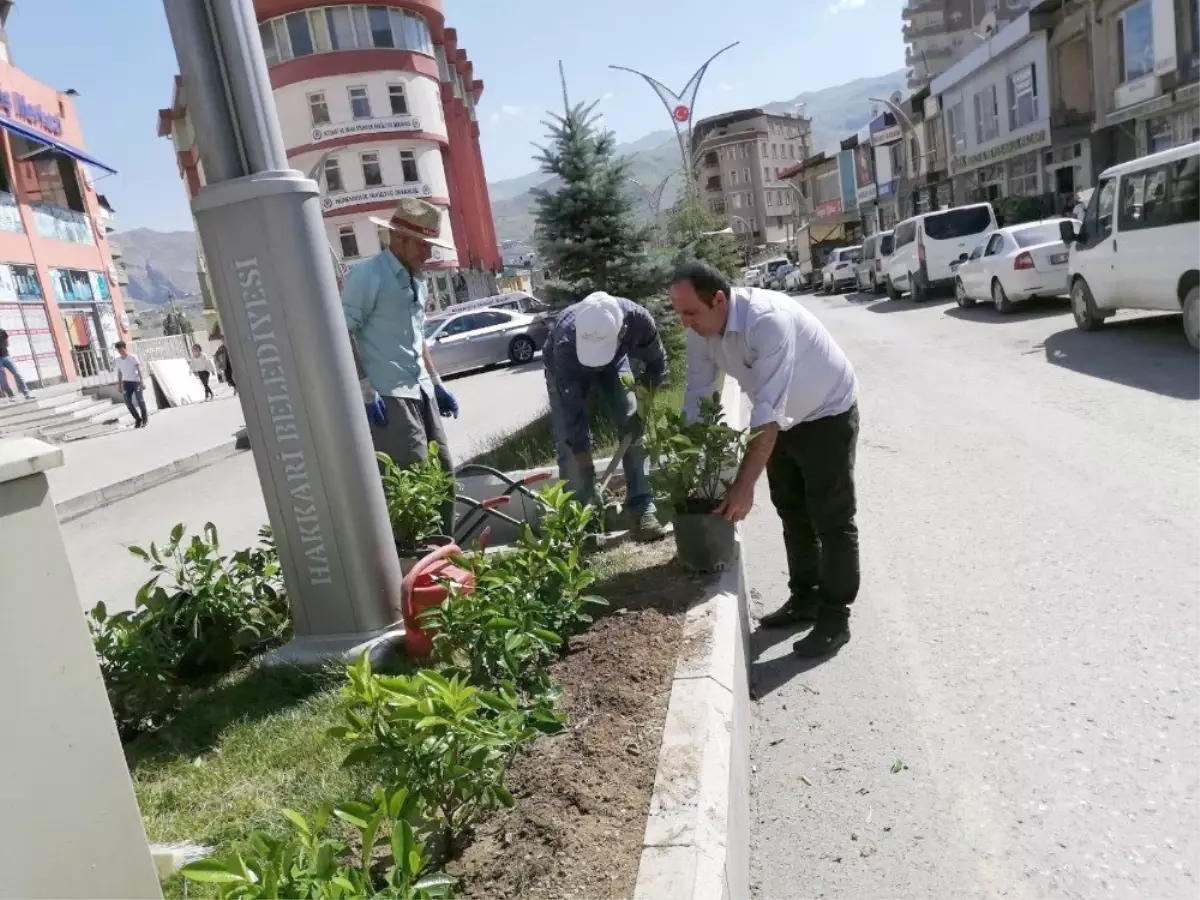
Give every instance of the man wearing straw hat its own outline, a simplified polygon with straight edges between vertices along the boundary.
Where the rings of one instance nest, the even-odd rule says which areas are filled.
[[[441,213],[438,207],[421,199],[405,198],[400,201],[390,219],[370,218],[371,222],[390,233],[389,247],[354,267],[347,275],[342,294],[343,313],[351,338],[375,449],[388,455],[401,467],[413,466],[426,458],[430,441],[437,443],[439,461],[447,472],[453,468],[441,417],[458,416],[458,405],[452,394],[442,386],[424,337],[425,313],[429,291],[422,273],[434,246],[454,250],[452,245],[440,239]],[[444,534],[452,535],[454,512],[452,501],[443,511]]]

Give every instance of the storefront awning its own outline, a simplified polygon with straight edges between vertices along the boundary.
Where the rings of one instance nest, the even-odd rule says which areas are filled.
[[[0,115],[0,126],[30,141],[44,145],[53,150],[64,154],[74,159],[110,174],[117,174],[116,170],[100,162],[83,151],[52,137],[20,123],[6,116]]]

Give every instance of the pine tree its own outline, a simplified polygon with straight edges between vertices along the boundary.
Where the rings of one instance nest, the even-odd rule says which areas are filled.
[[[666,274],[661,262],[650,258],[646,250],[651,228],[638,225],[626,186],[626,161],[614,157],[615,137],[597,124],[596,103],[570,105],[563,79],[564,114],[550,114],[548,147],[540,147],[536,158],[545,173],[556,176],[561,182],[556,191],[535,190],[536,204],[535,243],[548,277],[547,290],[550,301],[560,305],[577,301],[593,291],[602,290],[616,296],[639,300],[663,288]]]

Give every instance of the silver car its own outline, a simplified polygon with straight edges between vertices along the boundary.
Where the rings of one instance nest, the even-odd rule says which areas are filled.
[[[425,338],[429,344],[436,368],[440,374],[451,374],[494,365],[510,361],[515,364],[523,364],[532,360],[537,350],[540,325],[535,316],[507,310],[491,309],[477,309],[428,319],[425,325]]]

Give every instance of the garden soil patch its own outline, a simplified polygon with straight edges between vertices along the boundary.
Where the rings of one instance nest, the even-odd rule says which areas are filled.
[[[587,631],[572,640],[570,653],[550,668],[553,679],[564,688],[562,707],[570,718],[565,733],[539,740],[516,758],[505,781],[517,805],[492,816],[477,828],[472,842],[447,870],[460,879],[458,895],[469,898],[570,898],[631,897],[635,884],[672,677],[681,642],[682,618],[687,606],[701,597],[708,580],[687,575],[673,562],[674,544],[669,540],[651,546],[622,548],[625,571],[596,586],[596,592],[610,601],[612,608]]]

